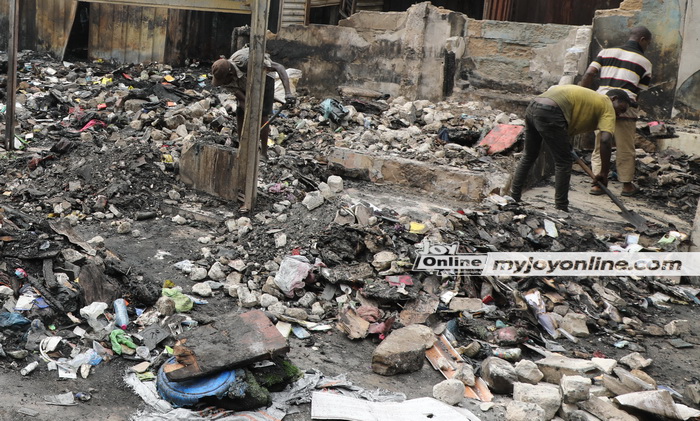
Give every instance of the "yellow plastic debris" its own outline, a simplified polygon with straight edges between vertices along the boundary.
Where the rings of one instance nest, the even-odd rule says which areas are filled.
[[[415,234],[421,234],[425,233],[428,229],[428,227],[424,224],[416,222],[410,222],[409,227],[409,232]]]

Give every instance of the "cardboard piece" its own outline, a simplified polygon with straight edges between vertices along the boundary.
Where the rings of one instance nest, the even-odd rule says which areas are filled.
[[[461,408],[456,408],[432,398],[421,398],[409,400],[402,402],[372,402],[351,397],[324,392],[313,392],[312,396],[311,419],[327,420],[364,421],[423,421],[427,420],[436,421],[451,421],[456,420],[481,421],[478,417],[469,411]]]

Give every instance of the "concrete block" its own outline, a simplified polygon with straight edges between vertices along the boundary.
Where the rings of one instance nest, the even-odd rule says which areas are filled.
[[[286,315],[295,319],[302,320],[306,320],[308,319],[308,315],[307,311],[303,308],[294,307],[290,307],[285,310],[285,315]]]
[[[638,352],[633,353],[629,354],[624,357],[620,358],[620,363],[624,364],[633,369],[639,369],[647,367],[652,364],[653,360],[652,359],[648,359],[644,357]]]
[[[517,401],[537,404],[545,411],[546,419],[550,420],[555,416],[561,405],[562,401],[561,389],[556,385],[545,383],[541,383],[538,385],[534,385],[516,382],[513,386],[513,399]]]
[[[560,417],[566,421],[570,421],[570,415],[574,412],[578,410],[579,410],[577,405],[563,402],[557,414]]]
[[[700,384],[694,383],[696,384],[691,384],[686,387],[684,395],[693,405],[700,405]]]
[[[515,368],[519,381],[522,382],[532,384],[536,384],[540,382],[544,376],[535,363],[529,360],[522,360],[516,363]]]
[[[433,397],[449,405],[455,405],[459,403],[464,399],[465,385],[460,380],[452,379],[448,379],[436,384],[433,388]]]
[[[223,265],[219,262],[215,262],[210,268],[207,275],[210,279],[217,281],[222,281],[226,279],[226,273]]]
[[[586,411],[580,410],[576,410],[578,411],[574,411],[570,414],[568,419],[566,418],[569,421],[602,421],[601,419]]]
[[[548,421],[552,418],[547,418],[544,410],[536,404],[516,401],[510,401],[506,408],[506,413],[505,417],[506,421]]]
[[[591,397],[607,397],[610,395],[608,389],[601,385],[592,385],[589,392]]]
[[[643,371],[639,369],[635,369],[630,371],[630,373],[639,379],[643,382],[650,385],[654,388],[658,387],[657,386],[657,383],[653,378]]]
[[[237,290],[238,297],[240,305],[247,308],[255,307],[259,306],[259,298],[258,294],[254,291],[250,291],[246,286],[242,285],[238,285]]]
[[[639,421],[638,418],[618,408],[613,404],[607,400],[598,397],[594,397],[586,401],[583,401],[578,403],[579,408],[583,409],[603,421]]]
[[[476,381],[476,380],[473,368],[470,364],[464,363],[463,364],[459,364],[454,374],[453,378],[460,381],[467,386],[474,386]]]
[[[586,320],[587,316],[583,314],[571,312],[568,312],[564,317],[561,326],[562,328],[574,336],[579,337],[586,337],[590,335],[590,333],[586,324]]]
[[[264,308],[267,308],[272,305],[278,302],[279,302],[279,298],[270,294],[264,293],[260,295],[260,306]]]
[[[307,193],[302,201],[302,204],[307,207],[308,210],[311,211],[319,207],[324,203],[324,199],[322,194],[318,191],[313,191]]]
[[[411,325],[392,332],[374,351],[372,357],[372,369],[375,373],[385,375],[391,375],[416,371],[421,368],[425,359],[425,350],[433,346],[435,339],[435,335],[429,327],[422,325]]]
[[[206,278],[208,274],[208,273],[207,269],[200,267],[194,267],[190,273],[190,279],[193,281],[200,281]]]
[[[339,193],[343,191],[344,187],[344,185],[343,178],[339,176],[334,175],[330,175],[327,180],[327,183],[332,193]]]
[[[615,376],[616,375],[624,385],[636,391],[647,390],[652,390],[656,387],[646,382],[623,368],[618,367],[614,369]]]
[[[211,287],[208,283],[204,282],[201,282],[196,284],[192,286],[192,293],[203,297],[208,297],[212,296],[212,291]]]
[[[559,384],[563,375],[580,375],[586,377],[594,377],[601,373],[598,368],[593,362],[588,360],[578,359],[555,355],[541,359],[535,362],[544,375],[544,378],[548,383]]]
[[[474,312],[479,310],[483,307],[483,303],[481,299],[477,298],[454,297],[449,304],[449,309],[455,311],[461,311]]]
[[[677,336],[691,333],[691,326],[689,320],[673,320],[664,326],[664,329],[667,334],[671,336]]]
[[[419,161],[396,157],[375,155],[368,153],[342,148],[334,148],[328,157],[329,164],[332,170],[342,174],[346,174],[376,182],[405,185],[436,193],[442,194],[461,200],[465,199],[479,201],[490,191],[505,184],[505,180],[499,180],[495,177],[493,182],[484,174],[463,169],[424,163]]]
[[[586,377],[578,376],[563,376],[560,385],[564,402],[570,403],[574,403],[588,399],[591,385],[591,379]]]
[[[507,361],[497,357],[488,357],[482,362],[481,369],[481,374],[482,378],[493,392],[498,393],[510,393],[513,389],[513,384],[518,381],[518,377],[514,367]]]
[[[641,389],[634,387],[627,386],[615,377],[607,374],[602,375],[602,383],[605,388],[609,391],[609,395],[615,396],[623,394],[630,393],[641,390]]]
[[[605,373],[610,374],[612,373],[614,368],[617,366],[617,362],[615,359],[603,358],[599,358],[593,357],[591,360],[596,366],[599,370]]]

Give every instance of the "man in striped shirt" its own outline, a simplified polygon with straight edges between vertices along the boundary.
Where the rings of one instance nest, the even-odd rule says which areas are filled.
[[[640,91],[648,88],[651,76],[652,64],[644,55],[644,51],[648,48],[652,38],[652,34],[646,27],[638,26],[631,29],[628,41],[620,47],[603,49],[590,65],[584,75],[580,85],[591,89],[597,76],[600,80],[599,93],[604,93],[612,89],[621,89],[627,92],[633,102],[627,113],[617,117],[614,140],[617,148],[616,153],[617,179],[623,183],[622,196],[632,196],[639,192],[638,187],[633,184],[635,169],[635,139],[637,114],[635,110],[637,98]],[[592,171],[597,174],[601,167],[600,138],[599,133],[596,137],[595,147],[592,157]],[[605,192],[595,184],[589,193],[599,196]]]

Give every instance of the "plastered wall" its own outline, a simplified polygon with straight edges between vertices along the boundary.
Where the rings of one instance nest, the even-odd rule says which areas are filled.
[[[291,26],[268,38],[268,49],[273,58],[288,67],[300,68],[304,74],[299,85],[316,96],[335,95],[337,86],[342,85],[370,88],[394,96],[435,100],[445,99],[445,84],[454,84],[455,80],[466,76],[474,87],[504,88],[522,92],[540,92],[559,81],[565,73],[567,55],[571,59],[571,48],[577,49],[579,61],[572,66],[577,69],[586,65],[588,41],[581,43],[581,26],[535,24],[473,20],[460,13],[434,7],[426,2],[414,5],[407,12],[361,12],[340,23],[339,27],[321,25]],[[446,56],[449,51],[453,56],[457,71],[450,73],[446,65]]]
[[[683,41],[679,66],[673,114],[675,116],[697,120],[700,120],[700,1],[696,0],[690,0],[686,2],[684,21],[682,31],[683,37]]]

